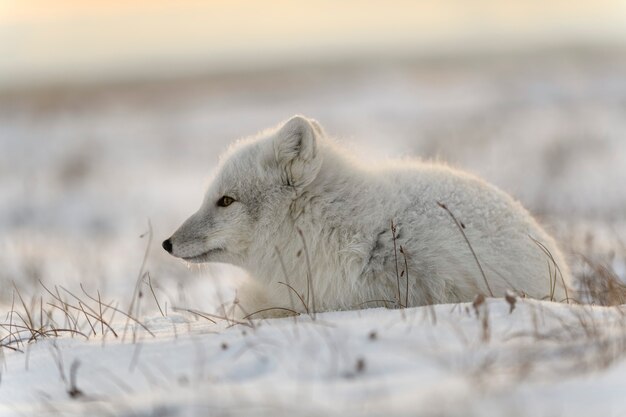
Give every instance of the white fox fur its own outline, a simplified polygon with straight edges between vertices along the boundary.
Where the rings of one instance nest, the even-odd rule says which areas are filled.
[[[495,187],[475,177],[440,164],[411,161],[394,161],[374,166],[360,164],[327,138],[317,122],[301,116],[295,116],[277,128],[233,145],[223,158],[202,205],[169,239],[171,254],[191,262],[226,262],[245,268],[252,277],[252,284],[239,291],[240,305],[248,312],[275,307],[292,309],[299,312],[350,309],[380,305],[395,306],[470,301],[478,294],[502,296],[509,290],[535,298],[563,300],[570,282],[570,275],[562,254],[553,240],[519,203]],[[225,195],[235,200],[228,206],[219,206],[218,201]],[[290,284],[302,297],[305,303],[287,286],[279,282]],[[396,228],[395,249],[391,222]]]

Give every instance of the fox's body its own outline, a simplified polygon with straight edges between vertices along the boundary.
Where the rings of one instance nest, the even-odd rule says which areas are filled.
[[[247,312],[272,307],[284,307],[303,312],[307,307],[318,311],[356,308],[377,305],[419,305],[472,300],[478,294],[501,296],[509,289],[536,298],[566,299],[564,284],[569,284],[569,272],[557,245],[518,202],[496,188],[475,177],[438,164],[403,161],[389,162],[376,167],[361,165],[327,139],[317,122],[295,116],[278,129],[236,145],[230,150],[206,196],[204,204],[164,245],[173,255],[195,262],[228,262],[242,267],[250,273],[255,284],[240,291],[240,302]],[[305,300],[306,307],[286,284],[291,285]]]

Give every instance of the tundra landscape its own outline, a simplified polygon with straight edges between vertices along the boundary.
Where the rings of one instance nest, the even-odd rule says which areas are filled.
[[[121,415],[125,416],[206,415],[591,416],[626,416],[626,143],[626,53],[620,46],[600,49],[560,48],[514,53],[395,59],[359,65],[353,62],[227,73],[161,81],[128,82],[2,92],[0,96],[0,415]],[[318,313],[296,292],[293,302],[302,304],[303,315],[274,319],[240,316],[236,288],[249,277],[242,270],[222,264],[189,265],[168,255],[160,245],[199,205],[222,152],[236,140],[300,113],[317,118],[336,141],[362,159],[415,158],[444,162],[484,178],[518,199],[559,242],[574,276],[577,298],[554,301],[555,271],[546,263],[544,300],[528,299],[512,291],[500,299],[477,293],[473,302],[405,308],[402,304],[360,306],[350,311]],[[413,284],[398,252],[400,289]]]

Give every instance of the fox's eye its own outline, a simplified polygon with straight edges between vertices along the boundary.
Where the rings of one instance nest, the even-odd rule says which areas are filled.
[[[217,205],[220,207],[226,207],[230,205],[235,201],[232,197],[227,196],[223,196],[217,201]]]

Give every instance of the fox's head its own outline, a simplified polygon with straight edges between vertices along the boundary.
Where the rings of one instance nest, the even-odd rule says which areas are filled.
[[[221,160],[216,176],[210,185],[199,210],[190,216],[170,238],[163,242],[162,247],[172,255],[191,262],[223,262],[244,266],[252,244],[271,244],[272,233],[288,217],[290,205],[317,176],[322,162],[318,141],[324,134],[317,122],[301,116],[294,116],[278,128],[254,139],[241,142],[232,147]]]

